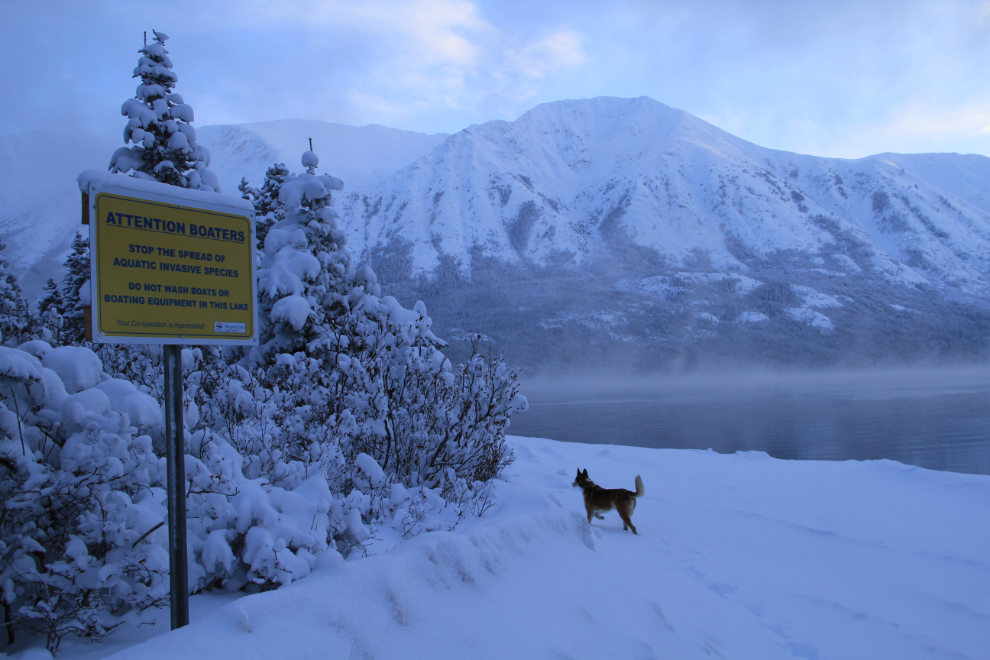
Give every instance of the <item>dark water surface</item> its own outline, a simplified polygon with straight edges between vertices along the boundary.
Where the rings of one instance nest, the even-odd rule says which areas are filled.
[[[659,378],[570,377],[548,378],[523,382],[522,392],[530,399],[530,410],[513,418],[509,434],[550,438],[563,441],[668,448],[712,449],[721,453],[759,449],[776,458],[842,460],[890,459],[927,468],[967,473],[990,474],[990,367],[969,367],[813,374],[745,374]]]

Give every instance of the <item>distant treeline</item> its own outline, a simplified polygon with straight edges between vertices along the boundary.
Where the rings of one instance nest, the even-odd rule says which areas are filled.
[[[737,279],[707,276],[712,270],[701,257],[696,272],[668,266],[661,255],[646,249],[631,250],[577,269],[565,257],[550,265],[510,264],[489,257],[478,247],[471,253],[470,278],[457,258],[443,254],[435,274],[414,276],[411,244],[395,241],[366,255],[390,293],[409,306],[419,298],[428,305],[437,334],[450,340],[452,359],[468,348],[471,335],[480,333],[495,353],[504,351],[509,362],[524,370],[594,366],[618,366],[640,370],[674,371],[753,364],[818,368],[983,360],[990,356],[990,305],[952,301],[934,288],[896,284],[872,272],[868,253],[839,249],[831,256],[782,251],[762,258],[740,254],[748,268],[741,274],[762,284],[754,287],[740,287]],[[842,306],[809,307],[798,287],[807,287],[837,300]],[[832,329],[817,327],[792,317],[801,308],[827,316]],[[646,280],[663,280],[669,284],[662,292],[636,286]],[[739,320],[747,312],[767,317],[758,321]]]

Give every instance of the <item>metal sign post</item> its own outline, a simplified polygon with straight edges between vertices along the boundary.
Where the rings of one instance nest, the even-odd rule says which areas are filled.
[[[181,356],[181,345],[165,345],[164,354],[165,435],[166,440],[169,550],[170,560],[171,618],[171,629],[175,629],[189,624],[187,545],[184,457],[185,453],[183,423],[183,386]]]
[[[168,526],[169,533],[171,626],[175,629],[189,624],[186,510],[185,447],[181,345],[257,345],[254,264],[254,210],[248,201],[216,194],[197,192],[114,174],[87,171],[79,177],[83,192],[83,223],[90,226],[92,303],[88,333],[94,342],[163,344]]]

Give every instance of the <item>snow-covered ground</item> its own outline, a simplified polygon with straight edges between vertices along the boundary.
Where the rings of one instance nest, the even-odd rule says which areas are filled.
[[[889,461],[855,462],[781,461],[756,452],[722,455],[711,452],[560,443],[549,440],[513,437],[517,459],[499,484],[499,503],[483,517],[463,521],[453,532],[423,534],[372,556],[345,561],[334,555],[325,556],[312,576],[276,591],[242,597],[207,595],[192,598],[192,625],[167,635],[167,611],[160,629],[123,630],[102,644],[66,642],[58,657],[73,660],[102,658],[235,658],[637,658],[840,659],[989,658],[990,644],[990,477],[930,471]],[[600,486],[633,488],[634,475],[641,474],[647,490],[633,517],[640,535],[624,532],[615,512],[588,527],[579,490],[570,486],[577,467],[586,468]],[[24,660],[48,657],[37,651],[23,654]]]

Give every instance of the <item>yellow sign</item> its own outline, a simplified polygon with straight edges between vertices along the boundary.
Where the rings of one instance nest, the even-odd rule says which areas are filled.
[[[253,273],[252,220],[238,208],[225,213],[212,205],[180,200],[176,204],[158,200],[158,194],[141,199],[139,192],[127,190],[123,194],[96,191],[91,214],[93,245],[94,340],[103,342],[138,341],[153,343],[218,344],[255,344],[255,283]]]

